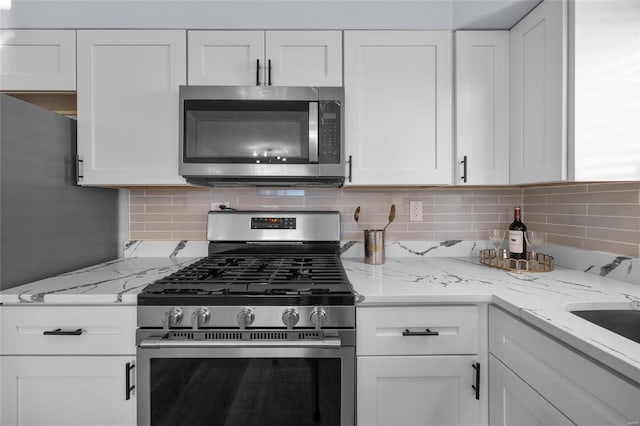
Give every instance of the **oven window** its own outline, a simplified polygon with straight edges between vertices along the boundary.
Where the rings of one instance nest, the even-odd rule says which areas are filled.
[[[309,102],[285,101],[212,101],[186,100],[185,104],[184,129],[184,162],[241,163],[308,163],[309,151]]]
[[[339,358],[152,358],[150,363],[151,397],[151,422],[152,426],[171,425],[209,426],[222,425],[254,426],[275,425],[282,426],[339,425],[341,409],[341,363]]]

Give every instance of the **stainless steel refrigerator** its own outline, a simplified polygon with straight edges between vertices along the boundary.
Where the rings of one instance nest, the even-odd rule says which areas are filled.
[[[76,120],[40,108],[7,95],[0,94],[0,290],[116,258],[118,254],[118,198],[116,189],[80,187],[76,185],[75,169],[76,145]]]

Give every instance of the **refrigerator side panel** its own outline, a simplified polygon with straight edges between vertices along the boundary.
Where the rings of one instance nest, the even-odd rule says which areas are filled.
[[[81,187],[76,185],[75,170],[76,142],[76,121],[5,95],[0,95],[0,290],[116,258],[118,254],[117,240],[118,236],[118,203],[117,190],[112,189]]]

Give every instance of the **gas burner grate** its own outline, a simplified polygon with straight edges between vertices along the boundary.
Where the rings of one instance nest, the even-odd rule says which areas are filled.
[[[294,284],[307,286],[341,284],[345,282],[346,278],[339,259],[334,255],[307,255],[305,256],[248,256],[244,257],[210,256],[202,259],[156,282],[161,284],[178,285],[183,289],[187,289],[186,285],[197,283],[200,288],[206,288],[210,285],[242,286],[253,285],[287,285]],[[227,287],[223,289],[211,289],[212,292],[228,293],[234,291]],[[275,289],[274,291],[284,291]]]

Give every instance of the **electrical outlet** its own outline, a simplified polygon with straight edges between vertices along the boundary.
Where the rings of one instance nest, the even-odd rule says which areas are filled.
[[[210,203],[211,210],[223,210],[218,206],[222,205],[226,207],[230,207],[230,202],[226,201],[221,201],[223,202],[217,201],[213,202]]]
[[[423,208],[422,201],[410,201],[410,208],[409,206],[410,214],[410,221],[422,221],[423,219]]]

